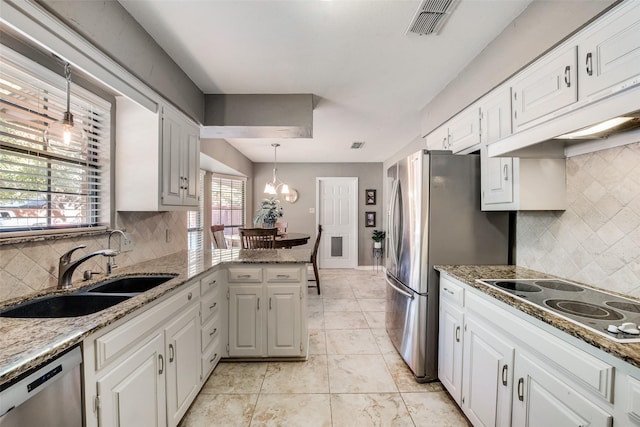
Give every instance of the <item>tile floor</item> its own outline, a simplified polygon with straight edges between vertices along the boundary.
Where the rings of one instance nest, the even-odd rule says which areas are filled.
[[[320,270],[322,296],[318,296],[314,287],[309,289],[308,309],[310,336],[310,353],[306,362],[282,362],[220,363],[216,368],[180,424],[181,427],[238,426],[350,426],[469,426],[467,422],[440,383],[418,384],[415,380],[387,337],[384,327],[384,304],[385,284],[383,272],[353,270]]]

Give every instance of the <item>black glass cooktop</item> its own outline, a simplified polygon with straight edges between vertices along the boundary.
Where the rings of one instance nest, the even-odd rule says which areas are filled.
[[[495,287],[503,292],[508,293],[592,330],[617,341],[624,342],[640,342],[640,336],[637,329],[640,322],[640,303],[633,300],[558,279],[520,279],[508,280],[482,279],[479,282]]]

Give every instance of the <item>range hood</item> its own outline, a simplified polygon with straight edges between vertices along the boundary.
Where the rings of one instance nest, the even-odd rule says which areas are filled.
[[[201,129],[200,138],[311,138],[313,134],[313,94],[210,94],[205,96],[205,114],[204,125]]]
[[[640,85],[591,103],[583,103],[557,112],[554,117],[535,126],[516,133],[489,145],[487,150],[489,157],[553,158],[560,158],[627,144],[640,141]],[[589,135],[573,137],[567,135],[619,117],[627,117],[631,119],[612,127]]]

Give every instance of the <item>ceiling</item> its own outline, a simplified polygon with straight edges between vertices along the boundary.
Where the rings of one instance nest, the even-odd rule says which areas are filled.
[[[226,140],[254,162],[273,162],[272,142],[279,142],[278,162],[383,162],[420,135],[420,112],[478,53],[524,10],[531,0],[462,0],[438,35],[425,36],[407,35],[406,31],[419,5],[420,0],[290,0],[286,1],[210,0],[118,0],[174,60],[205,94],[273,94],[314,93],[313,139],[230,139]],[[365,142],[361,150],[350,149],[352,142]]]

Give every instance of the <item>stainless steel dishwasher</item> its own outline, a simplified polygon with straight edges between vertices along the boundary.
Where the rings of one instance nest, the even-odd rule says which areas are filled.
[[[18,379],[0,387],[0,426],[5,427],[22,426],[73,427],[81,427],[83,421],[82,412],[81,367],[82,357],[80,348],[77,346],[31,370],[22,375]]]

